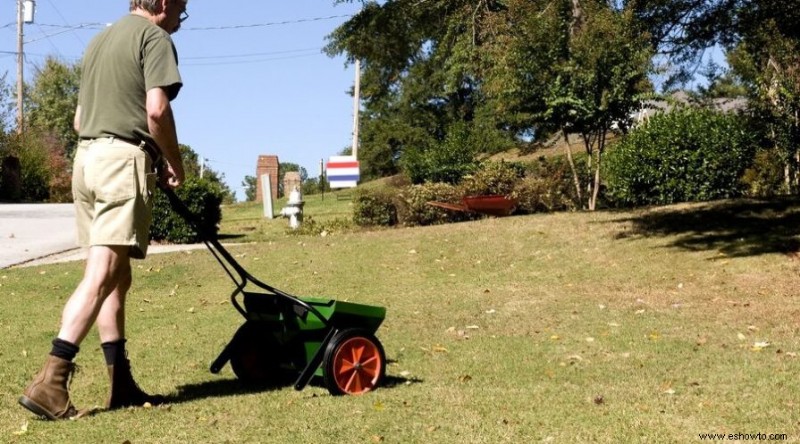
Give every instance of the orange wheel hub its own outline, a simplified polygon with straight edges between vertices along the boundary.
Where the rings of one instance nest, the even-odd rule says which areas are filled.
[[[380,350],[376,344],[364,337],[351,337],[340,344],[333,357],[332,369],[335,382],[342,392],[353,395],[361,394],[370,391],[379,383],[384,363]]]

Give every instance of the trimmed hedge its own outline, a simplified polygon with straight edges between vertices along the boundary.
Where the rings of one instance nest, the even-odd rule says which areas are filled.
[[[218,231],[218,225],[222,219],[221,205],[224,194],[219,186],[207,180],[194,177],[190,177],[176,190],[176,194],[186,205],[191,212],[199,217],[201,223],[209,233],[216,235]],[[164,241],[174,243],[195,243],[201,241],[199,233],[177,213],[173,210],[165,194],[157,188],[154,196],[153,215],[153,222],[151,228],[151,240]]]
[[[394,188],[380,186],[365,188],[360,187],[355,190],[353,200],[353,221],[356,225],[363,226],[395,226],[398,222],[397,211],[395,202],[397,198],[398,190]]]
[[[745,189],[739,179],[752,162],[756,144],[741,116],[694,108],[688,108],[655,116],[643,126],[636,129],[609,151],[606,160],[607,196],[612,203],[625,206],[634,205],[659,205],[690,201],[703,201],[740,196]]]

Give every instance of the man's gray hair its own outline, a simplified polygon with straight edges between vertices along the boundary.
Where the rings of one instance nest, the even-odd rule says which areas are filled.
[[[161,0],[130,0],[130,12],[140,8],[149,12],[153,14],[160,12],[161,8],[160,9]]]
[[[140,8],[147,11],[152,14],[157,14],[161,12],[161,0],[130,0],[130,12]],[[188,0],[184,0],[186,1],[184,3],[188,4]],[[173,0],[173,4],[176,0]]]

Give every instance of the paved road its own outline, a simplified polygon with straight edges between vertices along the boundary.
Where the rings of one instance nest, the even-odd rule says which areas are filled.
[[[74,204],[0,204],[0,269],[16,266],[32,266],[58,262],[82,260],[86,258],[86,249],[76,247]],[[204,244],[170,245],[151,245],[148,249],[148,254],[154,254],[206,248]]]
[[[75,241],[75,216],[73,204],[0,204],[0,269],[28,262],[38,258],[77,249]]]

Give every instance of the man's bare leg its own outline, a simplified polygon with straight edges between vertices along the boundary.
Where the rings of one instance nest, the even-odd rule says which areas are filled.
[[[64,307],[61,327],[58,334],[58,338],[76,345],[80,345],[97,318],[108,296],[114,291],[127,290],[130,286],[130,259],[128,255],[129,246],[91,246],[89,250],[83,279]],[[109,307],[108,311],[118,312],[116,305],[124,301],[124,293],[121,298],[115,298],[116,302]]]
[[[110,294],[123,289],[127,291],[130,285],[130,260],[128,256],[129,247],[111,246],[93,246],[89,250],[83,279],[65,305],[62,315],[62,324],[58,336],[53,342],[53,348],[42,369],[24,391],[18,401],[21,405],[36,414],[52,420],[80,417],[84,412],[78,411],[70,401],[69,382],[75,366],[72,361],[78,352],[80,344],[97,318],[102,306]],[[119,333],[120,324],[115,321],[113,327]],[[109,312],[116,308],[114,304],[110,304]]]

